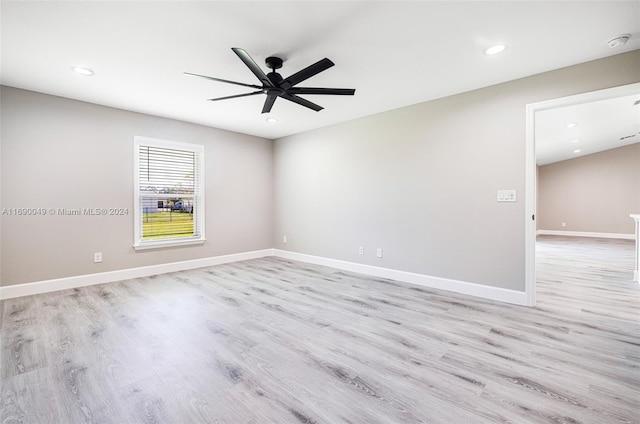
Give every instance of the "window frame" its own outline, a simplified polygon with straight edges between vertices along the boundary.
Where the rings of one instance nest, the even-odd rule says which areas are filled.
[[[134,242],[133,246],[136,251],[142,250],[203,244],[206,240],[205,235],[205,192],[204,145],[152,138],[140,136],[134,136]],[[200,169],[198,175],[194,175],[193,211],[194,227],[199,228],[199,235],[190,237],[165,238],[150,240],[142,240],[142,222],[143,214],[141,209],[140,170],[140,146],[142,146],[180,150],[196,153],[196,167]],[[173,196],[160,194],[158,197],[171,197]]]

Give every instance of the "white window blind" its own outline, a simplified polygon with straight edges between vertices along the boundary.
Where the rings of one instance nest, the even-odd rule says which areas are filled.
[[[169,245],[198,243],[204,241],[204,232],[203,207],[204,203],[203,176],[204,151],[203,146],[141,137],[135,137],[135,144],[135,204],[136,231],[134,247],[139,248],[161,247]]]

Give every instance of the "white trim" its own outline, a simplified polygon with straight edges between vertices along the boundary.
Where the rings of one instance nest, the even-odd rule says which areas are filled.
[[[177,239],[173,239],[169,241],[163,241],[162,239],[140,242],[139,244],[135,244],[133,247],[136,251],[143,250],[155,249],[168,248],[182,246],[204,244],[207,239],[201,238],[188,238],[183,240]]]
[[[255,251],[163,264],[70,277],[0,287],[0,300],[87,286],[126,280],[173,272],[181,271],[270,256],[275,256],[287,259],[316,264],[382,278],[387,278],[420,286],[444,290],[517,305],[527,305],[527,300],[524,292],[488,286],[480,284],[443,278],[333,259],[304,254],[276,249],[265,249]]]
[[[261,250],[206,258],[184,261],[127,269],[47,280],[0,287],[0,300],[80,287],[144,277],[161,274],[217,265],[233,262],[269,256],[273,256],[273,248]]]
[[[538,230],[535,235],[552,235],[561,236],[582,237],[599,238],[620,239],[635,240],[635,234],[613,233],[587,232],[570,231],[550,230]]]
[[[536,261],[535,254],[536,232],[536,208],[537,190],[535,140],[535,119],[536,105],[526,105],[526,132],[525,155],[525,284],[526,302],[527,306],[534,307],[536,304]]]
[[[527,305],[527,300],[525,292],[506,289],[468,282],[391,269],[310,255],[276,249],[274,249],[274,255],[282,258],[300,261],[368,275],[383,278],[391,279],[425,287],[444,290],[517,305]]]
[[[143,136],[134,136],[134,141],[137,145],[141,144],[170,149],[177,149],[191,151],[198,151],[202,154],[204,151],[204,145],[191,143],[181,142],[171,140],[161,139]]]
[[[640,214],[630,214],[629,216],[634,220],[635,226],[634,236],[635,240],[634,275],[634,281],[637,281],[640,285]]]

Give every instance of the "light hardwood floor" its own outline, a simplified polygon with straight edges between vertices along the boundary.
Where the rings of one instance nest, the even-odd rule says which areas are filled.
[[[640,293],[633,281],[633,242],[617,240],[541,237],[538,241],[538,308],[519,307],[276,258],[265,258],[185,272],[0,301],[1,371],[0,423],[519,423],[640,423]]]

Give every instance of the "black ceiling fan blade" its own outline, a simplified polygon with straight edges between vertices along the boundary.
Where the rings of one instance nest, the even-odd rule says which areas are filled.
[[[279,85],[280,88],[287,89],[317,74],[335,65],[332,61],[327,58],[325,58],[292,75],[282,81]]]
[[[266,99],[261,113],[268,113],[270,112],[272,108],[274,103],[278,96],[275,94],[268,94]]]
[[[269,79],[264,72],[256,63],[250,56],[246,51],[240,48],[231,48],[245,64],[256,76],[262,83],[266,87],[274,87],[273,83]]]
[[[292,87],[286,91],[291,94],[308,94],[313,95],[317,94],[324,95],[355,95],[355,89],[331,88],[300,87]]]
[[[221,82],[233,84],[247,87],[256,88],[262,88],[261,86],[249,84],[233,81],[217,78],[198,74],[186,72],[183,73],[186,75],[194,76],[211,80]]]
[[[260,94],[264,92],[261,90],[258,91],[253,91],[255,92],[241,94],[228,96],[217,98],[208,99],[208,101],[216,101],[230,99],[244,97]]]
[[[287,93],[283,94],[279,96],[290,101],[301,105],[311,109],[315,111],[319,111],[323,109],[324,108],[320,106],[296,95]]]

